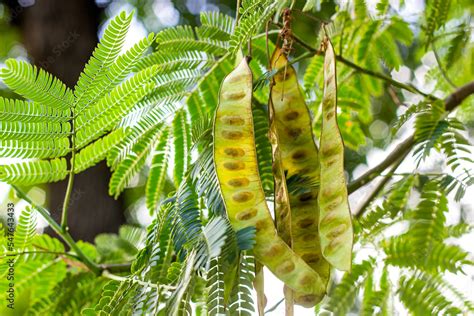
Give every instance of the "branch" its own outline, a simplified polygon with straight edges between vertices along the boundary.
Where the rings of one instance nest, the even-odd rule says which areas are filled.
[[[462,86],[453,93],[446,98],[445,101],[445,107],[446,111],[450,112],[456,108],[459,105],[469,96],[474,93],[474,81],[472,81]]]
[[[21,189],[14,185],[11,185],[16,192],[17,196],[22,199],[29,203],[32,207],[40,213],[46,221],[51,227],[77,255],[86,266],[93,272],[100,275],[101,270],[92,260],[85,255],[75,242],[70,234],[57,223],[51,216],[49,211],[45,208],[34,203]]]
[[[378,165],[368,171],[348,185],[348,191],[350,194],[366,184],[380,174],[384,170],[390,166],[400,158],[404,158],[415,144],[415,139],[414,134],[412,134],[396,147],[387,157],[387,158]],[[474,81],[472,81],[461,87],[447,97],[445,99],[445,109],[448,113],[452,111],[458,106],[469,96],[474,93]]]
[[[379,181],[375,187],[365,199],[362,203],[360,207],[354,213],[354,214],[356,218],[360,218],[365,212],[368,208],[368,207],[371,203],[379,194],[385,186],[390,180],[391,179],[390,175],[393,174],[403,161],[406,156],[409,152],[409,149],[404,156],[403,154],[398,161],[393,164],[388,173],[383,179]]]
[[[411,84],[405,84],[395,80],[388,76],[384,74],[367,69],[357,65],[340,55],[336,55],[336,60],[362,73],[372,76],[376,78],[381,79],[387,82],[393,86],[406,90],[410,92],[418,94],[430,99],[437,100],[434,96],[425,93],[420,90]]]
[[[414,135],[410,135],[410,136],[397,146],[383,161],[373,168],[364,173],[364,174],[355,180],[351,182],[348,186],[348,192],[349,194],[354,192],[372,180],[376,177],[387,168],[397,161],[398,159],[406,157],[414,144],[415,144],[415,140]]]
[[[436,97],[425,93],[420,90],[411,84],[405,84],[395,80],[385,74],[370,70],[362,67],[346,59],[341,55],[336,55],[336,60],[357,71],[376,78],[383,80],[387,82],[393,86],[415,93],[431,99],[436,100]],[[297,36],[298,35],[293,34],[294,41],[307,50],[317,55],[323,55],[323,52],[314,48],[306,43],[306,42]],[[283,26],[279,23],[275,23],[279,28]]]

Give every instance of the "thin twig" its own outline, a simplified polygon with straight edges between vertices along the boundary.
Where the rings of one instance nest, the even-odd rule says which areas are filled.
[[[237,0],[236,9],[235,25],[238,25],[240,16],[239,12],[240,10],[241,0]]]
[[[434,41],[431,44],[434,55],[439,68],[442,75],[448,84],[455,89],[457,89],[458,88],[448,76],[444,68],[443,67],[440,59],[435,46]]]
[[[84,264],[93,272],[97,274],[100,273],[100,269],[90,258],[85,255],[75,242],[70,234],[59,225],[51,216],[49,211],[45,208],[34,203],[21,189],[14,185],[11,185],[16,192],[17,196],[22,199],[29,203],[34,209],[40,213],[53,230],[58,234],[71,249],[73,251],[74,251]]]
[[[283,297],[281,300],[276,303],[276,304],[265,311],[265,314],[267,314],[277,309],[279,305],[285,301],[285,300]]]
[[[348,186],[348,194],[352,193],[372,180],[390,166],[401,157],[408,154],[409,151],[415,143],[414,135],[411,135],[397,146],[381,163],[366,172],[361,176],[352,182]]]
[[[336,55],[336,59],[337,61],[362,73],[385,81],[394,86],[423,96],[431,99],[436,100],[437,98],[429,94],[423,92],[411,84],[405,84],[395,80],[385,74],[370,70],[362,67],[348,60],[341,55]],[[321,51],[316,49],[309,45],[303,40],[297,36],[298,35],[293,34],[293,38],[295,42],[307,50],[312,52],[318,55],[322,55]],[[281,24],[275,22],[275,25],[281,27]]]
[[[388,182],[390,181],[391,177],[383,177],[377,184],[375,187],[365,199],[359,207],[357,211],[354,212],[355,218],[359,218],[365,213],[368,208],[368,207],[372,202],[378,195]],[[405,154],[401,156],[399,160],[393,164],[388,173],[390,174],[396,171],[397,167],[398,168],[410,151],[409,149]]]

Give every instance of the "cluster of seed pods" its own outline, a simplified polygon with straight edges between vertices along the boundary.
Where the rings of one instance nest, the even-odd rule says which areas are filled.
[[[286,174],[286,178],[295,177],[306,179],[306,183],[319,183],[320,171],[318,159],[318,150],[314,142],[311,123],[311,118],[298,82],[295,70],[289,65],[284,53],[276,49],[271,59],[271,68],[281,70],[274,77],[269,100],[270,109],[274,114],[270,116],[270,123],[275,126],[278,137],[282,171],[279,173]],[[291,213],[287,215],[286,210],[276,203],[275,212],[277,219],[284,215],[289,217],[291,229],[292,248],[295,252],[299,256],[319,274],[325,288],[329,280],[330,266],[322,255],[320,246],[318,230],[318,186],[308,186],[289,193],[289,201]],[[294,293],[295,303],[305,306],[314,306],[324,297],[309,297],[300,293]],[[279,183],[275,180],[275,197],[280,189]],[[274,161],[277,159],[274,149]]]
[[[219,103],[216,113],[214,125],[214,159],[216,171],[229,220],[234,229],[238,230],[250,226],[256,226],[256,243],[253,251],[257,260],[264,265],[291,289],[310,296],[321,296],[325,291],[325,287],[319,275],[278,236],[274,223],[267,205],[258,170],[251,106],[252,102],[252,73],[245,57],[239,64],[223,81],[219,96]]]
[[[350,270],[352,250],[352,226],[343,167],[343,144],[337,124],[336,113],[336,80],[335,57],[331,43],[326,39],[324,43],[326,48],[324,93],[322,109],[322,126],[319,152],[314,140],[310,114],[299,85],[295,70],[289,65],[285,55],[277,48],[271,59],[271,68],[281,70],[274,76],[269,101],[270,127],[269,136],[272,146],[275,187],[275,214],[276,228],[267,205],[258,170],[252,115],[252,73],[245,57],[224,80],[221,87],[214,125],[214,161],[223,199],[231,225],[237,230],[251,226],[256,226],[256,241],[254,252],[256,259],[285,283],[285,296],[301,306],[310,307],[320,302],[326,293],[331,266],[341,270]],[[292,176],[304,180],[298,190],[288,190],[287,183]]]

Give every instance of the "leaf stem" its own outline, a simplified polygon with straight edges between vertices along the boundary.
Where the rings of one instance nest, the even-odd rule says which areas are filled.
[[[434,55],[440,71],[442,75],[446,81],[452,88],[456,89],[458,88],[448,76],[445,70],[442,65],[441,59],[440,59],[436,49],[434,41],[431,44]]]
[[[40,213],[46,221],[51,227],[64,241],[71,249],[90,270],[95,273],[99,274],[101,270],[92,260],[83,253],[67,230],[63,229],[51,216],[49,211],[45,208],[36,204],[19,188],[15,185],[11,185],[16,192],[17,196],[22,199],[29,203],[32,207]]]
[[[68,222],[68,212],[74,181],[75,171],[74,173],[75,163],[75,156],[76,152],[75,143],[75,117],[73,117],[71,121],[72,128],[71,143],[72,152],[71,153],[70,165],[69,176],[65,196],[63,203],[61,218],[61,226],[64,231],[68,231],[69,229],[67,222]]]
[[[116,275],[111,273],[107,270],[102,271],[102,276],[107,278],[121,282],[123,282],[130,281],[130,282],[138,284],[145,287],[149,287],[157,289],[171,290],[175,290],[177,288],[174,286],[172,286],[164,284],[156,284],[140,280],[136,278],[132,278]]]
[[[67,187],[63,204],[61,222],[61,227],[66,231],[70,230],[69,229],[67,222],[68,216],[68,210],[73,187],[74,179],[74,169],[75,155],[75,151],[73,150],[71,158],[71,168],[69,172],[69,176],[68,180]]]
[[[236,9],[235,25],[238,25],[240,16],[240,12],[239,14],[241,4],[241,0],[237,0]]]

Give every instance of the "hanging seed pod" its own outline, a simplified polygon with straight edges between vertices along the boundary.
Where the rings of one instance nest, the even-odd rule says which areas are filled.
[[[272,169],[274,177],[274,209],[277,232],[278,234],[289,247],[292,247],[291,218],[291,211],[288,191],[286,183],[286,179],[280,153],[278,136],[274,110],[271,102],[269,102],[269,119],[270,123],[269,132],[269,137],[272,148],[272,154],[273,162]],[[293,315],[294,295],[293,291],[286,286],[284,289],[284,294],[286,309],[286,315]],[[310,295],[312,301],[317,297],[313,295]]]
[[[324,93],[322,103],[322,122],[320,144],[320,192],[319,199],[320,213],[319,224],[321,245],[323,254],[328,261],[337,269],[346,271],[351,269],[353,236],[351,217],[348,200],[347,190],[344,173],[344,144],[337,123],[336,69],[335,54],[331,42],[326,38],[324,44],[326,48],[324,66]]]
[[[295,252],[320,275],[324,287],[326,288],[330,274],[330,264],[322,257],[318,232],[318,205],[317,200],[318,196],[319,172],[318,151],[313,139],[310,115],[299,86],[295,71],[280,50],[276,49],[271,60],[272,69],[283,69],[275,75],[270,98],[270,107],[274,112],[271,122],[275,127],[278,136],[281,159],[281,164],[287,179],[298,179],[305,182],[298,186],[298,190],[290,190],[289,195],[291,213],[290,218],[292,247]],[[296,293],[294,297],[297,304],[308,306],[315,306],[323,297],[310,297]],[[280,190],[275,182],[275,191]]]
[[[277,234],[274,223],[267,205],[258,172],[251,106],[252,100],[252,73],[245,58],[240,63],[223,81],[219,95],[219,103],[216,113],[214,125],[214,161],[223,199],[230,222],[234,229],[238,230],[250,226],[256,226],[256,243],[254,247],[254,253],[257,260],[263,264],[290,288],[304,294],[320,296],[324,293],[325,289],[319,275],[314,271],[298,256],[291,249]]]

